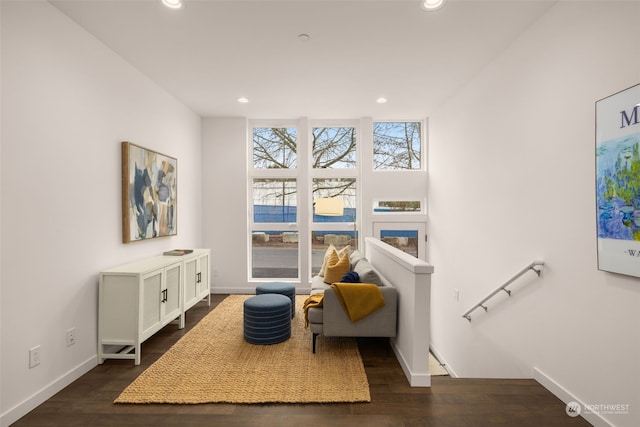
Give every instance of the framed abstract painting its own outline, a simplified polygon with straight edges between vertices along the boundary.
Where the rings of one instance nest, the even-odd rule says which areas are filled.
[[[634,86],[596,102],[596,194],[597,228],[598,269],[605,271],[640,277],[640,84]]]
[[[127,243],[161,237],[177,235],[177,159],[125,141],[122,145],[122,219],[123,243]]]

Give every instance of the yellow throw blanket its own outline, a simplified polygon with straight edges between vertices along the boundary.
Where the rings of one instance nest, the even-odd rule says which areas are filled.
[[[355,322],[367,316],[385,305],[385,300],[378,286],[374,284],[360,283],[344,283],[338,282],[331,285],[332,289],[334,289],[339,300],[352,322]]]
[[[323,297],[324,297],[323,293],[318,293],[320,294],[315,294],[311,295],[304,301],[303,308],[305,315],[305,329],[309,327],[308,313],[308,309],[312,307],[323,307]]]

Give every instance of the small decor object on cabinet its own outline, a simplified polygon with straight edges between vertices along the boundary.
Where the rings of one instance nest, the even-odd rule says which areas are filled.
[[[640,84],[634,86],[596,102],[596,192],[598,269],[600,270],[640,277]]]
[[[163,255],[170,256],[181,256],[192,253],[194,251],[191,249],[175,249],[173,250],[167,251],[163,253]]]
[[[177,159],[164,155],[126,141],[122,143],[122,203],[123,243],[173,235],[177,235]]]

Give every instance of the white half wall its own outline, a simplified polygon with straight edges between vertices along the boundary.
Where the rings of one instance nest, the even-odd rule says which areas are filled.
[[[595,413],[588,419],[597,425],[640,426],[640,279],[598,271],[596,261],[595,162],[595,101],[640,82],[640,50],[638,46],[639,2],[559,2],[462,88],[430,118],[430,261],[437,269],[432,278],[432,346],[459,377],[534,378],[534,369],[553,379],[556,389],[584,404],[629,404],[628,413]],[[487,303],[489,311],[475,310],[470,323],[460,315],[536,258],[545,261],[541,278],[529,273],[511,285],[512,297],[502,293]],[[459,290],[460,300],[455,302],[454,290]]]
[[[201,247],[201,119],[45,1],[1,1],[1,14],[1,221],[0,392],[0,424],[9,425],[95,365],[97,349],[97,283],[100,270],[128,261],[158,254],[174,247]],[[127,140],[178,158],[178,236],[125,245],[121,244],[121,177],[120,142]],[[28,364],[29,348],[41,347],[41,364],[31,369]],[[76,327],[76,345],[66,347],[66,329]]]
[[[425,262],[414,257],[375,238],[367,237],[365,241],[366,256],[374,267],[397,288],[398,296],[397,335],[390,339],[391,345],[402,368],[409,382],[412,387],[429,387],[431,383],[431,377],[428,364],[429,352],[430,311],[431,277],[434,271],[434,267]]]

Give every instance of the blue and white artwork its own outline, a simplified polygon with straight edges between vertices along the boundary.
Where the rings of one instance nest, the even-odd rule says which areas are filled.
[[[626,90],[596,102],[596,197],[598,253],[598,269],[640,277],[640,84]]]
[[[126,243],[177,234],[177,163],[176,159],[128,142],[123,142],[122,148],[123,162],[123,242]]]

